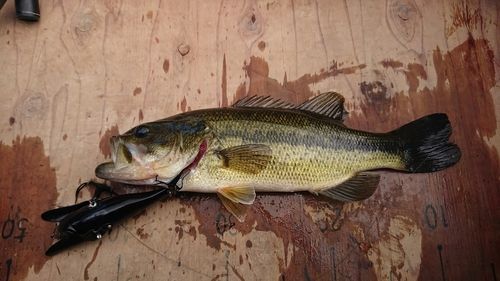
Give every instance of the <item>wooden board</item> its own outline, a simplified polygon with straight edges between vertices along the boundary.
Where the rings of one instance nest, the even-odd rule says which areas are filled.
[[[500,114],[500,8],[496,0],[467,1],[382,0],[378,1],[170,1],[107,1],[40,1],[42,17],[39,23],[25,23],[14,19],[14,1],[9,1],[0,12],[0,80],[2,99],[0,106],[0,225],[2,232],[0,259],[0,280],[421,280],[498,280],[500,272],[500,179],[498,122]],[[345,205],[322,200],[307,194],[260,194],[243,224],[236,221],[222,207],[215,196],[203,195],[187,196],[158,203],[141,215],[119,225],[101,241],[85,244],[49,259],[42,254],[51,243],[52,225],[41,221],[39,214],[52,207],[72,204],[76,185],[93,178],[95,166],[109,158],[109,137],[138,124],[190,110],[228,105],[246,95],[270,95],[297,103],[330,89],[345,94],[350,115],[346,121],[350,127],[379,132],[388,131],[425,114],[442,111],[449,115],[454,131],[452,138],[464,152],[460,163],[439,173],[414,175],[383,172],[380,186],[373,197],[363,202]]]

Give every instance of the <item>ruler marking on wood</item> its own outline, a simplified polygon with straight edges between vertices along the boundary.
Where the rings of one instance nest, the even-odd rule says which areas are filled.
[[[497,278],[495,269],[495,265],[494,263],[490,263],[492,272],[493,278],[494,281],[497,281]]]
[[[331,254],[333,270],[332,275],[333,273],[333,280],[336,281],[337,281],[337,276],[336,276],[337,274],[335,258],[335,247],[331,247]]]
[[[441,270],[442,276],[442,280],[445,281],[446,281],[445,277],[444,266],[442,256],[442,252],[443,246],[440,244],[438,244],[437,247],[439,255],[440,261]]]

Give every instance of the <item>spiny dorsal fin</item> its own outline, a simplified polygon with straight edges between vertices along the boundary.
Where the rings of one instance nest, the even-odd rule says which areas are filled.
[[[343,96],[337,93],[333,92],[328,92],[319,95],[303,103],[296,107],[298,109],[316,113],[322,115],[327,116],[336,120],[343,121],[344,117],[347,113],[344,108],[344,102],[345,100]]]
[[[272,151],[270,147],[266,145],[262,144],[246,144],[248,145],[243,145],[231,147],[222,150],[217,153],[223,161],[222,165],[226,168],[236,170],[247,173],[256,174],[266,167],[271,160],[272,156]]]
[[[333,92],[328,92],[319,95],[297,106],[279,99],[275,99],[269,96],[252,96],[246,97],[236,102],[232,107],[252,107],[275,108],[297,109],[314,113],[326,116],[339,121],[343,121],[344,117],[347,113],[344,108],[344,97],[337,93]]]
[[[249,96],[239,100],[233,104],[233,107],[252,107],[275,108],[293,108],[296,106],[292,104],[279,99],[276,99],[269,96]]]
[[[375,191],[378,185],[380,178],[378,174],[366,172],[361,172],[344,182],[337,186],[327,189],[320,191],[319,194],[329,197],[336,200],[345,202],[358,201],[363,200],[371,196]]]

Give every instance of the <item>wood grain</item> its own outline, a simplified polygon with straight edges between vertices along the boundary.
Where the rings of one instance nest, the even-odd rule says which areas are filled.
[[[500,276],[500,175],[498,121],[500,114],[500,5],[494,0],[458,1],[392,0],[369,1],[321,0],[174,1],[168,0],[144,1],[113,0],[101,1],[68,1],[40,1],[42,17],[39,23],[26,23],[15,20],[14,1],[8,1],[0,13],[0,63],[1,71],[0,138],[0,225],[2,232],[0,259],[0,280],[415,280],[498,280]],[[246,95],[271,95],[297,104],[327,90],[335,90],[347,97],[348,126],[382,133],[419,117],[434,112],[447,112],[453,125],[452,139],[461,147],[464,156],[456,166],[438,173],[416,175],[382,172],[381,185],[373,197],[360,203],[340,204],[305,194],[259,194],[244,223],[237,222],[223,208],[214,195],[186,195],[159,203],[119,226],[100,242],[88,243],[47,260],[42,253],[50,242],[51,226],[39,220],[39,213],[53,205],[71,205],[76,185],[94,177],[94,166],[110,158],[108,137],[138,124],[189,110],[228,105]]]

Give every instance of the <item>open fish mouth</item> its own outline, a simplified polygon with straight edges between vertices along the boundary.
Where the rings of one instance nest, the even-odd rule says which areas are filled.
[[[159,180],[163,182],[170,182],[175,176],[169,177],[169,178],[160,176],[155,170],[165,168],[160,165],[144,165],[133,158],[133,151],[117,137],[113,137],[111,141],[112,153],[112,162],[106,162],[97,166],[95,170],[95,175],[99,178],[107,180],[131,184],[141,185],[154,184]],[[197,153],[185,167],[181,167],[179,173],[183,172],[188,172],[196,167],[206,153],[208,144],[206,139],[200,145]],[[167,166],[173,163],[163,163]]]
[[[137,154],[137,146],[133,145],[128,145],[117,136],[113,136],[110,141],[111,147],[111,158],[112,162],[103,163],[97,166],[95,170],[95,175],[102,179],[127,183],[136,184],[149,184],[154,183],[157,176],[149,167],[137,161],[134,157],[134,153]]]
[[[110,141],[111,145],[111,157],[112,161],[114,164],[116,169],[119,169],[132,163],[133,157],[131,150],[129,148],[119,137],[113,136]]]
[[[142,185],[153,184],[157,182],[157,175],[149,169],[136,165],[126,166],[122,168],[117,169],[116,165],[112,162],[105,162],[97,166],[95,170],[95,175],[99,178],[107,180],[137,185]]]

